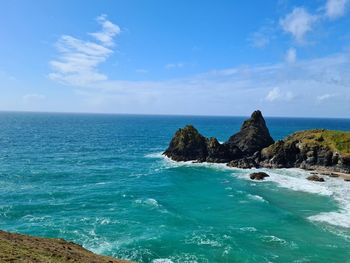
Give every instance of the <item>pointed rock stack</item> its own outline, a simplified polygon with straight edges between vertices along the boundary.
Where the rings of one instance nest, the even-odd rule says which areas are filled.
[[[171,141],[168,148],[163,154],[176,161],[193,161],[204,162],[227,163],[233,160],[240,160],[244,157],[250,156],[256,152],[273,143],[274,142],[270,135],[263,117],[260,111],[255,111],[249,119],[244,122],[240,131],[231,137],[228,141],[221,145],[215,137],[208,139],[206,138],[197,131],[193,126],[189,125],[177,131]]]
[[[243,124],[240,131],[229,138],[226,144],[232,144],[238,147],[242,151],[245,156],[250,156],[264,148],[274,143],[274,141],[270,135],[269,131],[267,127],[264,119],[261,112],[258,110],[253,112],[250,119],[246,120]]]

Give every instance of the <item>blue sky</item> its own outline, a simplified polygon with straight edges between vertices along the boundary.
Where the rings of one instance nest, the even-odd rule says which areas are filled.
[[[113,0],[95,1],[41,0],[33,1],[5,0],[0,2],[0,110],[119,113],[215,115],[247,115],[257,108],[270,116],[350,117],[350,33],[349,0],[325,0],[303,1],[279,0],[271,1],[197,1]]]

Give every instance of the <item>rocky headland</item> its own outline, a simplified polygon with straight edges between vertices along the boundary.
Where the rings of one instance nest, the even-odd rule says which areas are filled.
[[[111,257],[97,255],[72,242],[68,242],[62,239],[46,238],[36,237],[0,231],[0,262],[21,262],[52,263],[80,262],[85,263],[132,263],[129,261],[116,259]]]
[[[247,168],[299,168],[309,170],[316,170],[321,175],[336,177],[343,174],[350,174],[350,132],[340,131],[334,131],[322,129],[310,130],[296,132],[282,140],[275,142],[270,134],[265,121],[260,111],[255,111],[243,124],[239,132],[233,135],[225,142],[221,144],[215,137],[207,138],[200,134],[198,130],[190,124],[176,132],[164,154],[166,156],[176,161],[210,162],[217,163],[227,163],[228,166],[246,169]],[[346,175],[342,178],[348,179]]]

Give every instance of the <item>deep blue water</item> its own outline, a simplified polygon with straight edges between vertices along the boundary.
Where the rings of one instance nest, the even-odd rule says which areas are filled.
[[[2,112],[0,118],[0,229],[43,236],[58,237],[74,241],[95,252],[144,262],[350,262],[350,186],[337,179],[328,179],[325,184],[305,181],[306,172],[295,170],[272,170],[270,179],[262,183],[252,182],[246,179],[250,171],[225,168],[219,165],[177,164],[163,158],[159,154],[166,148],[175,130],[187,124],[193,124],[204,136],[215,136],[222,142],[239,129],[245,117],[207,117],[155,116],[74,114],[30,113],[10,113]],[[313,128],[323,128],[350,131],[350,119],[265,118],[272,135],[276,141],[295,131]]]

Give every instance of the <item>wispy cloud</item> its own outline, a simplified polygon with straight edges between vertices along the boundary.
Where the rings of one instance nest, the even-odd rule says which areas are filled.
[[[99,41],[105,46],[113,46],[114,44],[113,39],[116,35],[120,34],[121,30],[119,26],[112,23],[111,21],[107,20],[107,16],[106,15],[102,15],[96,18],[97,22],[102,26],[102,30],[98,32],[92,33],[89,34]]]
[[[322,102],[323,101],[328,100],[337,96],[337,94],[331,94],[327,93],[319,96],[317,96],[317,100]]]
[[[214,70],[182,78],[177,78],[156,81],[114,80],[99,72],[97,67],[110,56],[113,52],[109,45],[98,42],[82,40],[67,35],[61,37],[57,44],[60,57],[50,62],[55,71],[51,74],[51,78],[71,85],[77,94],[83,97],[91,111],[111,111],[115,112],[144,113],[211,114],[247,114],[255,108],[260,108],[268,114],[294,115],[305,116],[305,112],[309,112],[315,108],[320,107],[316,113],[323,114],[320,99],[325,101],[327,97],[320,97],[326,94],[345,94],[334,98],[338,103],[338,107],[332,113],[342,117],[350,108],[350,93],[343,91],[349,89],[350,77],[350,52],[345,52],[314,59],[297,59],[297,51],[291,47],[286,54],[286,62],[243,66]],[[295,29],[291,26],[291,32],[295,32],[296,36],[304,37],[307,30]],[[184,62],[166,64],[167,69],[184,67]],[[329,116],[329,112],[325,112],[324,116]],[[300,30],[305,33],[296,33]],[[313,116],[312,112],[306,115]]]
[[[53,72],[49,74],[49,78],[69,85],[80,86],[99,81],[107,80],[107,76],[98,71],[98,66],[109,58],[109,57],[114,51],[108,47],[113,46],[113,38],[121,32],[118,26],[107,20],[106,16],[102,15],[96,19],[101,25],[103,29],[99,32],[89,34],[97,39],[100,43],[76,38],[72,36],[66,35],[61,36],[56,45],[59,55],[55,60],[50,61]]]
[[[97,108],[93,110],[112,108],[120,112],[166,113],[189,114],[247,114],[255,108],[260,108],[268,114],[276,114],[277,109],[280,115],[301,116],[316,114],[311,111],[316,109],[319,114],[324,110],[319,102],[319,94],[345,94],[333,98],[337,100],[338,109],[333,109],[332,114],[336,111],[338,116],[344,116],[345,109],[350,110],[350,93],[344,93],[350,82],[350,53],[340,53],[316,59],[303,60],[299,59],[292,64],[282,63],[263,65],[244,66],[210,71],[205,73],[182,78],[159,81],[129,81],[113,80],[103,81],[84,90],[82,94],[88,102]],[[329,116],[330,112],[324,112],[323,116]]]
[[[296,62],[297,56],[297,52],[295,48],[289,48],[286,53],[285,58],[286,62],[291,64]]]
[[[278,101],[289,101],[295,98],[295,95],[291,92],[290,91],[282,92],[280,88],[276,87],[272,89],[271,89],[266,96],[266,100],[271,102]]]
[[[326,12],[326,16],[331,19],[335,19],[342,16],[346,13],[346,11],[348,4],[348,0],[327,0],[325,7]]]
[[[306,34],[307,33],[311,31],[314,24],[318,19],[319,18],[315,15],[310,14],[305,8],[301,7],[297,7],[293,9],[293,11],[280,20],[280,24],[282,28],[285,32],[290,33],[297,42],[300,43],[304,42],[304,38]]]
[[[181,68],[185,66],[186,65],[182,62],[178,62],[176,63],[169,63],[165,65],[165,68],[168,69]]]

